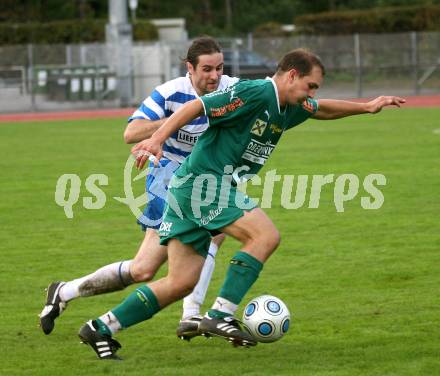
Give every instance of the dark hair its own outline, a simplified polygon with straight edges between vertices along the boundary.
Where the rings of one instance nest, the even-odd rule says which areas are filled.
[[[188,50],[186,58],[183,58],[184,62],[188,62],[192,64],[195,69],[199,61],[199,55],[209,55],[215,53],[222,53],[221,48],[219,44],[211,37],[207,36],[203,36],[195,39],[192,43]]]
[[[278,64],[277,69],[277,73],[282,72],[286,72],[292,69],[299,71],[300,76],[304,76],[310,73],[314,66],[317,66],[321,69],[323,77],[325,74],[325,70],[324,66],[319,57],[306,49],[300,48],[291,51],[284,55]]]

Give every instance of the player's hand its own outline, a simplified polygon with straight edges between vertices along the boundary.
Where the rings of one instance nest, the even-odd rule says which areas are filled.
[[[147,160],[153,161],[156,167],[163,154],[162,148],[162,144],[158,143],[154,138],[150,138],[141,142],[137,144],[131,149],[131,153],[133,154],[136,159],[136,165],[138,169],[142,169],[144,166]]]
[[[377,113],[381,111],[383,107],[393,105],[399,107],[404,103],[407,101],[403,98],[395,96],[380,96],[368,102],[367,103],[368,112],[373,113]]]

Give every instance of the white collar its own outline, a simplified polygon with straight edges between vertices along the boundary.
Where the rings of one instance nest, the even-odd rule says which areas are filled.
[[[279,114],[281,114],[280,104],[279,99],[278,93],[277,86],[274,80],[270,77],[266,77],[265,79],[271,81],[274,88],[275,93],[276,95],[277,103]],[[282,111],[285,112],[285,111],[286,110]]]

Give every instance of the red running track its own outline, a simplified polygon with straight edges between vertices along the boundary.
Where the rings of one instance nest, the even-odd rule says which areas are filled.
[[[90,119],[101,118],[108,118],[125,117],[127,118],[132,115],[135,109],[133,108],[126,108],[122,109],[115,109],[93,110],[87,110],[55,112],[45,112],[23,113],[0,114],[0,122],[30,122],[39,121],[62,120]]]
[[[122,109],[112,109],[98,110],[76,111],[54,112],[17,113],[0,114],[0,122],[30,122],[39,121],[62,120],[89,119],[102,118],[129,117],[134,112],[134,108],[126,108]],[[407,102],[401,107],[440,107],[440,95],[434,96],[415,96],[405,97]],[[355,99],[355,101],[364,101],[367,99]]]

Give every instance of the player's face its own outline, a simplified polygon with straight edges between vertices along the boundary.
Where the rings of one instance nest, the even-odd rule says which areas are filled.
[[[292,104],[301,103],[308,98],[314,98],[316,92],[321,85],[323,80],[322,71],[318,66],[314,66],[309,74],[301,77],[297,72],[293,70],[289,72],[291,80],[291,84],[289,90],[287,101]]]
[[[195,68],[191,63],[187,63],[187,68],[190,74],[192,84],[198,94],[201,95],[214,91],[218,88],[221,77],[223,73],[223,69],[224,61],[222,53],[214,53],[207,55],[200,55],[198,58],[198,63]]]

